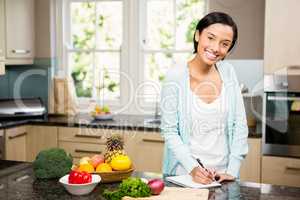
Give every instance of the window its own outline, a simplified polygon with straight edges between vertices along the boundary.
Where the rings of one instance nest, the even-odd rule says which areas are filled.
[[[114,100],[118,101],[120,98],[120,80],[121,58],[121,48],[123,40],[123,2],[120,0],[108,1],[82,1],[75,0],[69,1],[66,6],[65,37],[66,41],[65,45],[66,53],[66,63],[72,78],[74,80],[77,96],[81,98],[88,98],[110,100]]]
[[[153,102],[158,101],[161,82],[164,78],[166,71],[177,63],[184,63],[193,53],[193,34],[197,22],[205,13],[206,0],[83,0],[67,0],[62,3],[62,16],[64,20],[62,31],[63,50],[62,61],[75,83],[76,93],[81,101],[93,99],[98,101],[115,102],[121,106],[128,103],[129,99],[135,99],[135,103],[142,105],[153,105]],[[133,91],[128,91],[131,86]]]
[[[148,83],[144,89],[144,98],[145,102],[157,101],[159,99],[160,83],[164,78],[166,71],[171,67],[177,64],[185,63],[192,56],[193,48],[193,36],[196,25],[198,21],[204,14],[205,2],[202,0],[145,0],[144,7],[141,9],[145,11],[141,16],[144,22],[141,30],[141,34],[143,43],[142,54],[142,63],[144,71],[143,75],[144,81]]]

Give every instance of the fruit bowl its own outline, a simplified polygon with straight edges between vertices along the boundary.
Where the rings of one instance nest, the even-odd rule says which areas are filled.
[[[134,169],[133,165],[130,169],[122,171],[118,171],[104,172],[95,172],[92,174],[96,174],[101,176],[101,182],[106,183],[119,182],[131,176],[131,175],[134,170]]]
[[[94,114],[93,116],[95,120],[112,120],[113,118],[113,114],[111,113],[108,113],[104,114]]]
[[[66,175],[60,178],[59,181],[65,188],[68,192],[74,195],[84,195],[88,194],[93,191],[93,190],[96,186],[102,179],[100,175],[94,174],[92,174],[92,182],[83,184],[70,184],[68,181],[68,179],[69,175]]]

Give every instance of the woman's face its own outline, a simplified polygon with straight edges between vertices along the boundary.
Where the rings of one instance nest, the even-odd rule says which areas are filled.
[[[202,60],[201,61],[210,66],[223,59],[226,55],[232,43],[233,39],[233,30],[230,26],[218,23],[210,25],[206,28],[200,33],[197,30],[195,38],[198,42],[197,53],[197,57]]]

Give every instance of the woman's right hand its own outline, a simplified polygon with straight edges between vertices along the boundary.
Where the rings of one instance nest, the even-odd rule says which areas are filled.
[[[209,184],[213,182],[214,178],[213,174],[210,172],[199,166],[200,167],[195,167],[190,173],[190,174],[192,177],[194,182],[204,184]]]

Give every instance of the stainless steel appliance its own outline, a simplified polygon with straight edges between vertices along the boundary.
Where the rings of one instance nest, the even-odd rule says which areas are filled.
[[[45,117],[46,115],[46,109],[41,99],[39,98],[23,98],[21,99],[0,99],[0,121],[3,120],[20,119],[31,118],[29,119]]]
[[[262,121],[263,127],[262,134],[263,132],[263,155],[268,155],[294,157],[300,157],[300,75],[267,75],[264,79],[264,88],[263,111]]]

